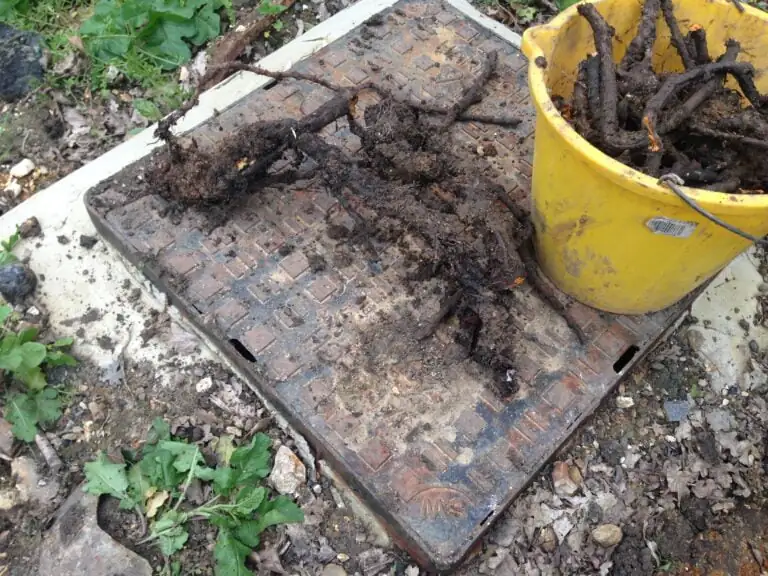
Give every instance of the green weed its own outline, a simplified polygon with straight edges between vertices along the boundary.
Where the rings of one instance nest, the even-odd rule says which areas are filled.
[[[65,338],[48,345],[37,342],[39,330],[35,327],[27,327],[16,333],[8,327],[13,315],[13,308],[9,305],[2,305],[0,309],[0,370],[11,376],[5,404],[5,417],[12,425],[12,432],[15,437],[27,442],[33,441],[39,424],[49,424],[55,422],[61,415],[61,400],[58,390],[47,386],[44,368],[63,365],[72,366],[76,365],[75,359],[65,352],[73,343],[72,338]],[[0,242],[0,265],[11,263],[17,260],[12,251],[21,238],[18,232],[9,238]]]
[[[84,470],[87,481],[85,491],[98,495],[106,494],[119,499],[121,508],[134,509],[151,519],[150,533],[141,543],[153,542],[167,558],[182,549],[188,540],[187,523],[193,520],[208,521],[219,529],[214,550],[215,574],[253,575],[245,566],[245,560],[251,550],[259,545],[261,533],[270,526],[303,521],[303,511],[287,497],[269,498],[267,488],[261,485],[271,471],[270,454],[271,439],[263,434],[256,434],[250,444],[234,448],[231,437],[222,437],[218,444],[219,464],[214,468],[208,467],[197,445],[172,438],[168,424],[161,419],[155,419],[146,442],[139,455],[128,454],[125,463],[111,462],[103,452],[97,459],[86,464]],[[203,504],[189,509],[181,508],[186,492],[193,479],[198,479],[211,487],[211,498]],[[179,563],[167,563],[166,574],[180,573]]]

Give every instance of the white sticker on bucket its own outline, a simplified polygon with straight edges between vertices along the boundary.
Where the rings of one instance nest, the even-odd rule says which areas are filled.
[[[686,238],[690,237],[698,225],[693,222],[682,221],[663,217],[654,217],[647,221],[646,225],[650,230],[656,234],[664,235],[679,238]]]

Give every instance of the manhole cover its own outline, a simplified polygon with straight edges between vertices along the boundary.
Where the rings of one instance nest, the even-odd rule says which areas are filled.
[[[425,566],[444,571],[456,566],[504,508],[620,378],[620,373],[644,353],[681,312],[681,306],[658,314],[634,318],[605,315],[574,303],[570,310],[590,340],[582,347],[565,324],[526,284],[513,291],[513,306],[485,308],[480,343],[488,350],[511,350],[520,389],[505,399],[482,362],[457,352],[456,332],[462,318],[450,318],[432,337],[416,338],[413,329],[434,316],[449,288],[435,278],[419,283],[411,275],[419,241],[404,235],[390,242],[375,238],[376,259],[338,231],[355,229],[356,222],[318,182],[264,190],[233,207],[201,210],[186,209],[161,199],[145,182],[151,157],[131,166],[87,194],[88,209],[98,228],[251,377],[251,384],[264,393],[365,498],[409,552]],[[498,74],[488,85],[479,112],[490,114],[502,110],[524,118],[521,126],[508,130],[482,124],[460,123],[453,126],[452,139],[469,154],[482,155],[489,174],[504,184],[512,201],[527,207],[534,119],[526,88],[526,62],[518,50],[449,6],[442,3],[404,0],[295,67],[346,85],[358,85],[374,78],[423,101],[446,102],[456,99],[478,66],[478,57],[493,50],[499,54]],[[211,149],[250,121],[307,115],[329,99],[329,92],[307,83],[289,81],[255,92],[189,134],[201,148]],[[361,146],[342,120],[324,128],[323,137],[353,153]],[[371,222],[377,217],[361,192],[348,195]],[[486,212],[500,218],[507,208],[502,203],[486,205]]]

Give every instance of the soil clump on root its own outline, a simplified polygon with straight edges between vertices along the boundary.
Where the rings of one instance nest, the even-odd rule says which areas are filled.
[[[516,118],[479,116],[469,108],[482,99],[485,85],[496,69],[497,55],[489,52],[480,62],[480,70],[455,103],[441,108],[401,99],[382,86],[370,84],[354,90],[333,86],[314,77],[297,73],[272,73],[250,67],[244,68],[282,80],[288,78],[312,81],[332,91],[335,95],[311,114],[299,120],[286,119],[246,125],[214,154],[198,149],[193,142],[185,147],[170,134],[170,126],[193,105],[195,98],[158,128],[158,135],[168,143],[168,151],[155,165],[150,178],[165,198],[185,206],[233,206],[244,196],[268,192],[270,186],[307,181],[322,184],[346,211],[355,224],[346,236],[346,241],[360,245],[372,263],[380,260],[376,246],[407,245],[412,258],[404,283],[440,280],[445,289],[438,312],[431,318],[413,322],[411,337],[417,342],[431,337],[448,317],[456,318],[455,340],[463,347],[465,355],[489,371],[500,395],[509,396],[517,390],[515,350],[496,350],[491,338],[480,339],[482,328],[503,309],[507,315],[515,315],[516,289],[527,281],[550,306],[563,316],[581,341],[584,335],[576,323],[571,321],[557,291],[544,279],[535,262],[531,240],[532,230],[527,213],[513,204],[502,187],[483,174],[489,169],[485,160],[460,148],[448,133],[454,122],[470,120],[514,127]],[[362,146],[354,155],[317,135],[324,126],[343,118]],[[376,95],[376,103],[360,107],[359,96],[368,90]]]
[[[728,40],[719,56],[713,57],[707,42],[706,30],[696,23],[684,35],[675,17],[671,0],[645,0],[637,33],[620,62],[615,63],[612,44],[615,31],[592,4],[579,5],[579,14],[586,19],[593,31],[596,51],[581,62],[570,100],[555,96],[553,100],[564,117],[571,122],[577,132],[598,148],[626,165],[653,177],[674,174],[681,177],[687,186],[729,193],[762,194],[768,187],[768,166],[761,159],[768,146],[768,124],[766,98],[757,89],[753,80],[755,70],[751,64],[739,61],[741,47],[736,39]],[[653,47],[657,37],[657,24],[662,17],[670,31],[670,42],[680,57],[684,70],[677,73],[656,73],[652,67]],[[734,78],[741,92],[725,81]]]

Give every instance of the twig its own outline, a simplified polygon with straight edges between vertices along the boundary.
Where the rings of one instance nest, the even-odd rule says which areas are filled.
[[[663,122],[659,130],[662,135],[677,129],[680,125],[692,115],[695,110],[711,97],[724,85],[725,74],[719,74],[709,80],[698,90],[693,94],[676,110]],[[718,62],[735,62],[741,47],[737,41],[729,41],[726,45],[726,51]]]
[[[531,285],[546,304],[564,319],[567,325],[576,336],[581,345],[587,344],[589,340],[586,334],[578,323],[574,319],[571,315],[568,309],[559,299],[556,291],[541,274],[535,258],[535,254],[532,242],[532,238],[521,244],[518,249],[526,269],[528,279]]]
[[[745,9],[741,1],[739,0],[730,0],[738,10],[739,12],[744,13]]]
[[[754,68],[750,63],[717,62],[693,68],[677,75],[671,76],[662,84],[657,93],[648,100],[643,117],[643,123],[647,130],[651,151],[658,151],[661,147],[661,141],[656,129],[657,120],[662,109],[677,92],[693,81],[705,76],[721,73],[731,73],[735,75],[739,73],[746,75],[754,72]]]
[[[59,457],[55,450],[45,436],[41,433],[37,433],[35,436],[35,443],[42,454],[50,470],[55,473],[59,471],[63,467],[63,463]]]
[[[644,60],[646,54],[652,47],[655,41],[656,35],[656,24],[659,11],[661,7],[661,0],[646,0],[643,6],[642,14],[637,34],[630,43],[624,57],[619,65],[619,69],[625,71],[629,70],[632,66]]]
[[[768,141],[755,138],[748,137],[738,134],[714,130],[697,124],[691,125],[691,131],[698,134],[718,139],[741,144],[745,146],[750,146],[766,150],[768,150]]]
[[[489,79],[495,72],[498,60],[498,55],[496,51],[490,51],[487,55],[481,67],[480,74],[475,77],[470,85],[464,92],[456,103],[451,106],[443,121],[442,129],[447,129],[463,113],[472,105],[482,100],[482,92]]]
[[[691,42],[695,52],[693,57],[697,65],[702,65],[711,62],[711,60],[708,49],[706,33],[705,29],[699,25],[692,27],[690,33]]]
[[[600,67],[600,96],[601,112],[599,120],[601,136],[605,137],[610,134],[615,134],[618,129],[617,107],[618,97],[618,92],[616,80],[616,68],[613,58],[612,38],[615,32],[598,11],[593,4],[579,4],[578,9],[579,14],[587,20],[593,31]]]
[[[262,431],[266,429],[270,426],[274,419],[271,415],[258,420],[248,433],[245,436],[245,440],[257,433]]]
[[[431,114],[451,114],[455,108],[440,108],[423,104],[404,101],[389,90],[372,82],[368,82],[354,88],[343,87],[325,79],[318,75],[292,71],[279,72],[267,70],[261,67],[238,62],[231,62],[210,68],[205,77],[200,83],[191,97],[181,106],[159,122],[155,131],[155,136],[168,142],[172,141],[171,129],[186,113],[199,103],[199,99],[208,76],[220,72],[224,73],[240,71],[249,72],[271,78],[278,81],[287,79],[307,81],[319,85],[340,95],[350,100],[362,92],[370,89],[397,101],[401,101],[420,111]],[[456,119],[463,121],[474,121],[490,123],[506,126],[517,126],[521,120],[517,118],[505,117],[494,118],[488,115],[474,114],[461,110]],[[495,68],[496,53],[492,52],[489,56]]]
[[[661,8],[666,22],[671,34],[671,41],[677,50],[686,69],[690,69],[694,67],[695,63],[690,54],[687,45],[674,15],[674,7],[671,0],[661,0]]]

